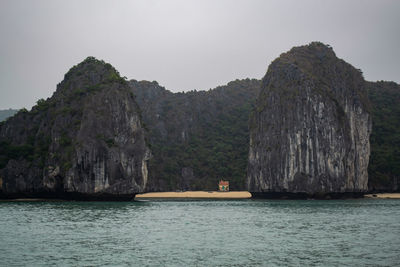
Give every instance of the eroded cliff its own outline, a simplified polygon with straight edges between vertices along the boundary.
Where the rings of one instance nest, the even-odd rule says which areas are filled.
[[[368,175],[367,170],[370,151],[369,137],[371,132],[371,120],[365,82],[360,71],[337,57],[331,48],[321,43],[315,42],[307,46],[295,47],[272,62],[262,82],[261,91],[254,111],[250,120],[250,147],[248,165],[247,187],[250,192],[285,192],[315,194],[354,192],[362,192],[368,190]]]
[[[151,154],[145,142],[145,132],[142,126],[139,109],[127,83],[110,64],[90,57],[69,70],[51,98],[39,101],[30,112],[23,110],[0,125],[0,183],[2,196],[16,196],[83,197],[111,197],[128,196],[143,191],[147,182],[147,161]]]

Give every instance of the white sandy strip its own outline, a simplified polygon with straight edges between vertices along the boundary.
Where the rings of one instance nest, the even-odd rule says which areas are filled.
[[[186,198],[191,199],[189,198],[202,199],[244,199],[251,198],[251,194],[247,191],[232,191],[228,192],[208,191],[186,191],[182,192],[157,192],[141,194],[137,194],[134,199],[145,199],[166,198],[164,199],[173,198]]]
[[[381,198],[396,199],[400,199],[400,193],[378,193],[376,194],[370,194],[364,195],[364,197],[369,198],[376,198],[383,199]]]

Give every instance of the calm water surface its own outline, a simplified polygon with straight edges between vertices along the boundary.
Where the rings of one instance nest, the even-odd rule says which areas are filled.
[[[358,200],[323,201],[260,201],[256,200],[230,201],[139,202],[126,203],[116,202],[0,202],[0,266],[7,266],[400,266],[400,200],[375,200],[362,199]]]

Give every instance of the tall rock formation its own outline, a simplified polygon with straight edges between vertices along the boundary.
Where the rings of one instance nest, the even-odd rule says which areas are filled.
[[[318,42],[306,46],[295,47],[272,62],[262,82],[262,88],[250,121],[250,147],[248,165],[247,187],[250,192],[285,192],[315,194],[354,192],[362,192],[368,190],[368,175],[367,170],[370,151],[369,137],[371,132],[371,120],[365,82],[360,71],[338,58],[330,47]]]
[[[149,130],[149,142],[151,146],[153,157],[150,161],[148,190],[154,191],[183,190],[216,190],[219,179],[229,179],[231,189],[236,190],[244,189],[245,183],[248,148],[248,118],[259,91],[260,80],[251,79],[230,81],[227,85],[206,91],[193,91],[182,93],[173,93],[160,86],[157,82],[139,81],[131,80],[130,84],[139,105],[143,113],[143,120]]]
[[[127,83],[110,64],[90,57],[68,71],[52,97],[46,100],[39,100],[30,112],[22,110],[16,115],[0,125],[0,191],[3,197],[18,196],[28,196],[74,198],[109,198],[128,197],[144,190],[148,177],[147,162],[150,156],[150,152],[145,142],[145,132],[142,126],[139,109]]]

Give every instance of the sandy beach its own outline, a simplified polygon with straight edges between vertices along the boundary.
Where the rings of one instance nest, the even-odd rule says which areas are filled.
[[[135,200],[140,200],[161,199],[246,199],[251,198],[251,194],[247,191],[232,191],[228,192],[208,191],[185,191],[183,192],[157,192],[141,194],[138,194],[135,196]]]
[[[370,194],[364,195],[365,198],[369,198],[386,199],[400,199],[400,193],[379,193],[375,194]]]

